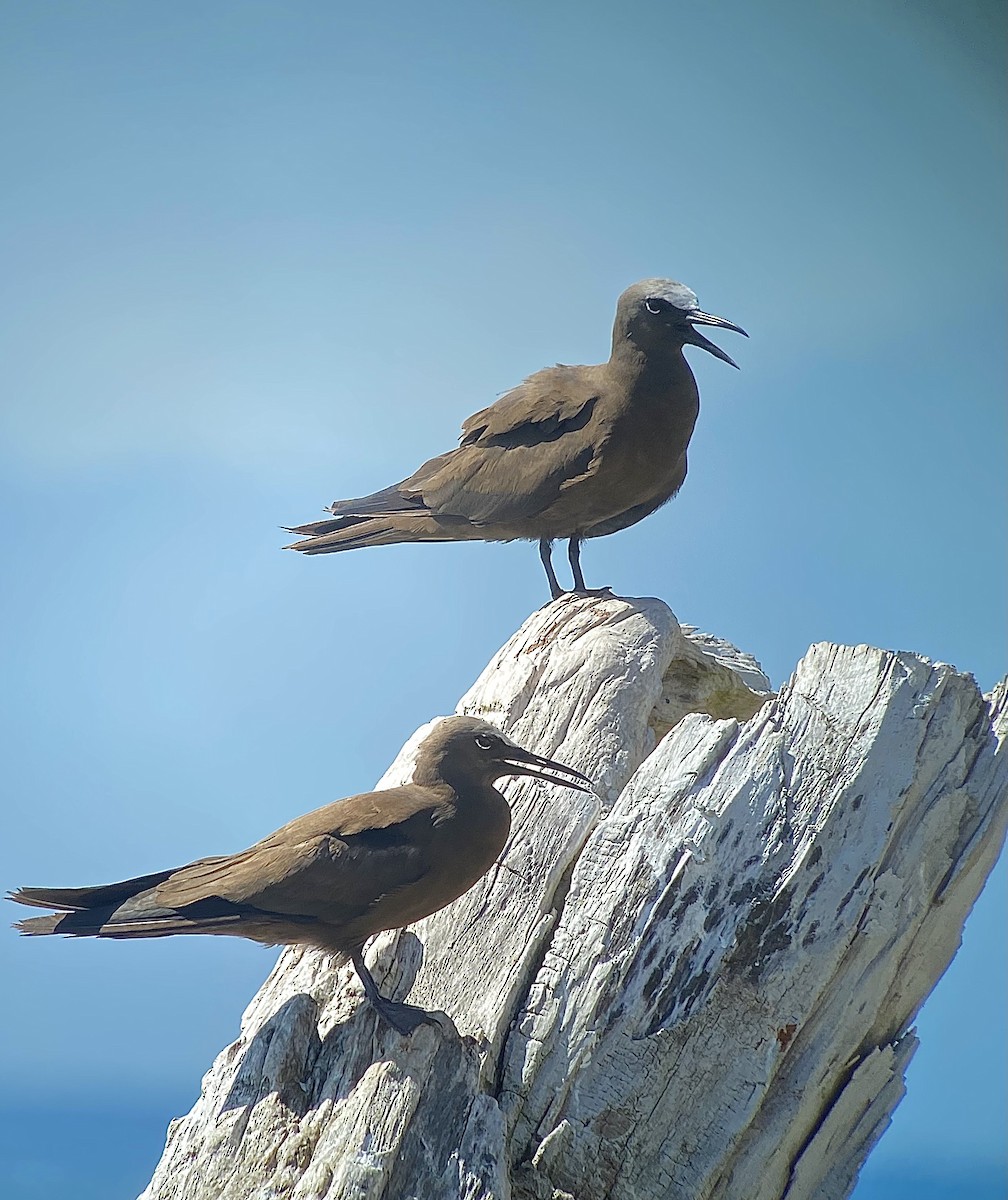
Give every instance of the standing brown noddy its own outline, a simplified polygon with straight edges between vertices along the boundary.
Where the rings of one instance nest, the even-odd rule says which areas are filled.
[[[363,945],[375,933],[405,926],[440,909],[467,891],[487,872],[503,849],[510,827],[510,808],[493,782],[502,776],[523,775],[590,792],[590,780],[578,771],[522,749],[491,725],[470,717],[448,717],[420,744],[411,784],[347,797],[296,819],[246,850],[103,886],[76,888],[20,888],[8,898],[26,905],[59,910],[54,914],[22,920],[15,925],[22,933],[129,938],[193,934],[239,935],[264,944],[304,944],[351,959],[373,1008],[403,1035],[433,1019],[424,1009],[384,998],[363,961]]]
[[[718,326],[748,336],[738,325],[700,310],[696,295],[680,282],[651,278],[630,286],[618,300],[610,359],[601,365],[551,367],[535,373],[492,405],[464,421],[459,448],[431,459],[403,482],[365,497],[335,501],[327,509],[334,518],[287,529],[305,538],[289,547],[313,555],[397,542],[537,539],[553,599],[563,594],[550,561],[553,539],[567,537],[575,592],[587,593],[579,561],[581,541],[625,529],[651,513],[678,493],[687,473],[687,448],[699,410],[698,386],[682,352],[685,345],[697,345],[734,367],[734,360],[695,329],[696,325]]]

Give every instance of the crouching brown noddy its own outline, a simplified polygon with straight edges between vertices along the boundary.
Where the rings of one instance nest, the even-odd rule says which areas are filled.
[[[422,1008],[392,1001],[381,994],[363,959],[364,944],[375,933],[405,926],[440,909],[472,887],[496,861],[510,830],[510,807],[493,782],[503,776],[524,775],[588,792],[591,781],[578,771],[522,749],[494,727],[471,717],[450,717],[438,724],[418,749],[412,783],[342,799],[296,819],[245,851],[102,886],[75,888],[20,888],[7,898],[26,905],[57,910],[54,914],[21,920],[15,927],[25,934],[133,938],[191,934],[239,935],[264,944],[303,944],[351,959],[373,1008],[403,1035],[433,1018]]]
[[[652,278],[630,286],[618,300],[609,361],[600,365],[551,367],[535,373],[495,403],[465,420],[459,447],[426,462],[408,479],[365,497],[334,501],[327,509],[334,517],[287,529],[305,539],[287,547],[312,555],[401,542],[537,539],[553,599],[563,594],[550,561],[553,540],[566,537],[575,592],[587,593],[580,565],[581,541],[622,530],[647,516],[678,493],[687,473],[687,448],[700,407],[696,382],[682,351],[686,345],[697,345],[733,367],[738,364],[694,327],[701,324],[748,334],[736,324],[701,310],[695,293],[681,283]]]

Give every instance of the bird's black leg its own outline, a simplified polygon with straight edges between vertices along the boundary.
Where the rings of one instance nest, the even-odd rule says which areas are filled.
[[[586,595],[611,595],[611,588],[607,587],[592,589],[586,587],[580,564],[580,550],[582,538],[573,537],[569,539],[568,550],[568,555],[572,573],[575,592]]]
[[[362,951],[359,950],[352,955],[352,962],[363,984],[367,999],[378,1014],[404,1036],[410,1035],[422,1024],[440,1025],[434,1015],[419,1007],[394,1001],[382,995],[364,962]]]
[[[573,577],[574,589],[579,592],[587,591],[580,564],[580,554],[581,538],[571,537],[568,544],[568,555]]]
[[[539,544],[540,556],[548,578],[552,599],[558,599],[565,591],[560,587],[553,568],[551,559],[552,541],[546,538],[541,538]]]

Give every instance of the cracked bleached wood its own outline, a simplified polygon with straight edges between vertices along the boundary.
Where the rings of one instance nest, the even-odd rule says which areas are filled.
[[[191,1114],[174,1123],[145,1200],[230,1198],[488,1200],[844,1197],[903,1093],[903,1074],[916,1046],[912,1018],[956,951],[965,919],[999,852],[1008,822],[1007,688],[984,700],[970,677],[910,654],[824,645],[813,647],[776,698],[754,660],[715,638],[683,630],[660,601],[565,597],[534,614],[490,663],[458,708],[498,724],[523,745],[585,770],[599,785],[599,799],[518,779],[505,785],[515,817],[502,861],[468,895],[410,930],[378,937],[367,955],[385,991],[451,1014],[443,1030],[424,1026],[408,1039],[377,1023],[350,969],[315,951],[287,950],[245,1014],[239,1039],[217,1057]],[[400,753],[381,784],[406,780],[421,729]]]

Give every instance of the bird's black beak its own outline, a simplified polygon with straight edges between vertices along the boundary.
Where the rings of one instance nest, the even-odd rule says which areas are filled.
[[[591,793],[594,789],[591,780],[580,772],[565,765],[517,747],[509,747],[506,754],[506,761],[501,763],[502,773],[510,775],[525,775],[548,782]]]
[[[687,343],[699,346],[721,360],[738,369],[737,363],[724,351],[692,327],[695,324],[707,325],[730,330],[748,337],[746,331],[739,326],[723,318],[702,311],[698,309],[691,309],[684,315],[689,325],[689,331],[685,339]]]

